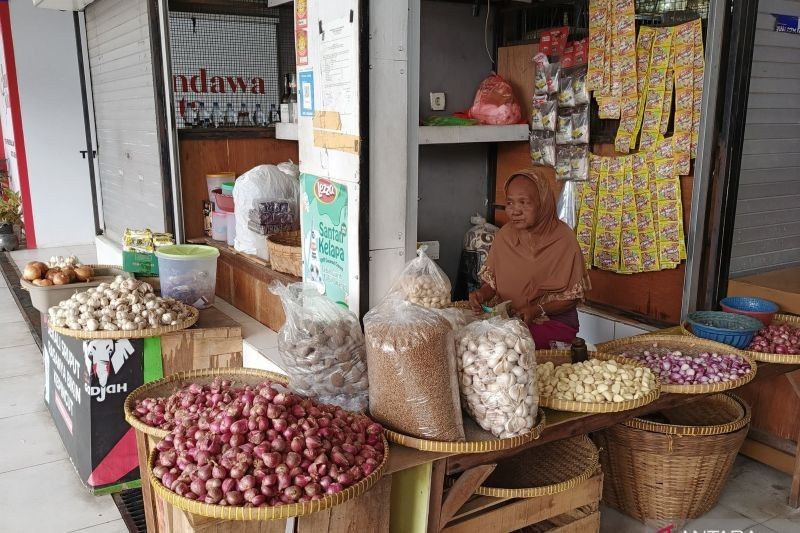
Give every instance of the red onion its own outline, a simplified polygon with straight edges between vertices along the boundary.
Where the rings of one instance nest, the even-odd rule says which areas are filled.
[[[343,486],[339,483],[332,483],[327,487],[326,492],[328,494],[334,494],[342,491],[343,490]]]
[[[227,493],[236,489],[237,487],[237,481],[232,478],[226,478],[222,483],[221,488],[223,493]]]
[[[301,488],[295,485],[287,487],[284,491],[284,496],[292,501],[297,501],[304,494]]]
[[[684,354],[679,351],[672,351],[654,345],[652,349],[645,350],[640,353],[625,353],[624,356],[643,363],[653,371],[664,384],[691,385],[705,383],[717,383],[736,379],[751,372],[750,364],[740,356],[734,353],[720,354],[713,352],[704,352],[693,356]],[[375,450],[379,449],[375,443]],[[384,449],[381,444],[380,450]]]
[[[240,505],[245,502],[242,493],[234,490],[235,491],[230,491],[225,493],[225,498],[229,505],[236,506]]]

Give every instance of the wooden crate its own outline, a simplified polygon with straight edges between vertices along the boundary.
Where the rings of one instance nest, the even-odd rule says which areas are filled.
[[[281,533],[287,531],[297,533],[345,533],[356,532],[389,533],[389,512],[391,485],[391,475],[385,476],[368,491],[359,497],[327,510],[294,519],[285,520],[267,521],[230,521],[201,517],[176,508],[156,495],[155,505],[158,516],[158,531],[174,533]]]
[[[166,334],[161,337],[162,360],[164,377],[178,372],[198,369],[213,368],[242,367],[242,335],[241,326],[235,321],[216,308],[212,307],[200,311],[200,317],[195,326],[189,329]]]
[[[530,498],[513,498],[509,499],[475,495],[469,498],[455,513],[440,530],[442,533],[507,532],[522,530],[527,532],[574,533],[597,532],[600,526],[599,504],[602,497],[602,473],[599,472],[585,482],[570,490],[555,495]]]

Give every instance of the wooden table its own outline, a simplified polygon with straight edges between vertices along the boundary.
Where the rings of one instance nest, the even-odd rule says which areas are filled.
[[[561,412],[546,409],[546,425],[539,439],[510,450],[477,454],[433,454],[392,445],[388,469],[394,471],[433,461],[432,469],[428,521],[428,532],[433,533],[442,530],[474,493],[475,489],[489,476],[497,462],[542,444],[605,429],[631,418],[645,415],[665,409],[693,402],[706,395],[663,394],[655,402],[639,408],[617,413],[588,414]],[[753,382],[765,380],[800,369],[800,365],[784,365],[760,363]],[[800,476],[795,474],[792,485],[790,502],[795,502],[800,492]],[[461,474],[449,490],[445,491],[445,477]]]

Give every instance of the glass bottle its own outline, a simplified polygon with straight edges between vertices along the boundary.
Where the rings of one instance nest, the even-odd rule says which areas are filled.
[[[231,127],[235,126],[236,122],[236,116],[232,107],[232,103],[226,103],[226,109],[224,117],[224,125],[227,127]]]
[[[289,78],[289,103],[297,103],[297,86],[296,82],[295,73],[290,73],[287,75]]]
[[[251,127],[252,125],[246,103],[242,101],[240,108],[237,119],[237,127]]]
[[[271,104],[270,108],[269,117],[269,125],[273,125],[277,123],[281,120],[279,111],[277,109],[275,104]]]
[[[254,126],[259,127],[264,126],[264,115],[260,104],[257,103],[255,106],[255,109],[252,116],[252,121]]]
[[[213,102],[212,109],[209,121],[209,126],[213,128],[221,127],[222,123],[222,119],[219,104],[218,102]]]
[[[579,337],[573,339],[571,346],[571,358],[573,363],[576,363],[588,360],[588,352],[585,340]]]
[[[205,108],[203,102],[199,102],[199,104],[197,108],[196,119],[195,121],[196,123],[195,127],[204,128],[208,127],[209,121],[209,117],[208,113]]]

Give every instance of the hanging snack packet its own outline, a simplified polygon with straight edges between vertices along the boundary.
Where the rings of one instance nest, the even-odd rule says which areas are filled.
[[[534,82],[534,95],[546,95],[549,93],[548,88],[548,71],[550,63],[546,55],[542,53],[539,53],[534,56],[533,60],[535,65]]]
[[[576,105],[580,105],[589,104],[590,96],[586,84],[586,79],[587,73],[585,67],[572,75],[572,84],[575,102]]]
[[[586,181],[588,178],[589,156],[588,145],[582,145],[578,146],[572,146],[570,162],[571,167],[570,172],[571,179],[577,181]]]
[[[555,171],[556,169],[556,179],[561,180],[569,180],[571,177],[571,146],[557,146]]]
[[[543,131],[533,131],[530,135],[530,151],[532,163],[536,165],[543,165],[553,167],[556,161],[555,152],[555,138],[551,132]]]
[[[573,136],[572,125],[573,115],[570,111],[566,111],[559,114],[557,118],[556,143],[559,144],[571,144]]]
[[[560,89],[558,93],[558,107],[572,107],[576,105],[576,101],[573,86],[573,80],[572,76],[564,75],[561,80]]]
[[[548,98],[543,95],[533,97],[533,105],[531,127],[534,130],[540,130],[555,131],[556,125],[556,116],[557,110],[556,101]]]
[[[584,106],[572,112],[572,118],[571,141],[574,144],[589,144],[589,111],[588,106]]]
[[[547,69],[547,86],[548,94],[554,94],[558,93],[561,85],[560,79],[561,75],[561,66],[559,62],[550,63]]]

